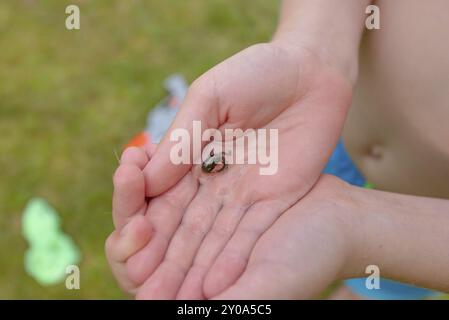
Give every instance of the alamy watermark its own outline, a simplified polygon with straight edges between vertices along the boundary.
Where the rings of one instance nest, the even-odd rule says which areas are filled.
[[[66,272],[67,276],[66,278],[65,285],[68,290],[79,290],[80,288],[80,270],[78,266],[76,265],[70,265],[66,267]]]
[[[68,15],[65,21],[65,25],[68,30],[79,30],[81,26],[80,14],[80,10],[78,6],[76,5],[70,5],[66,7],[65,12]]]
[[[173,130],[170,134],[170,141],[175,142],[170,151],[170,159],[172,163],[177,165],[184,164],[201,164],[209,158],[212,154],[219,155],[223,155],[226,165],[233,164],[259,164],[259,175],[273,175],[277,173],[278,167],[278,129],[224,129],[224,135],[221,130],[213,129],[207,129],[203,131],[201,125],[201,121],[193,121],[192,126],[192,137],[188,129],[178,128]],[[208,143],[201,152],[203,144]]]
[[[369,290],[379,290],[380,288],[380,268],[376,265],[370,265],[366,267],[365,272],[367,274],[371,274],[366,278],[365,283],[365,287]]]
[[[365,23],[365,25],[368,30],[379,30],[380,28],[380,9],[378,6],[374,5],[370,5],[366,7],[365,13],[370,15],[366,18]]]
[[[79,6],[71,4],[67,6],[64,13],[68,14],[67,19],[66,17],[65,25],[68,30],[79,30],[81,26],[80,11]],[[368,30],[376,30],[380,29],[380,8],[375,5],[368,5],[365,10],[365,13],[370,15],[365,19],[365,25]]]

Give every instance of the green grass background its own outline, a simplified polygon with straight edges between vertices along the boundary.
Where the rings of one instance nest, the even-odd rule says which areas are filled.
[[[108,268],[104,254],[104,240],[111,231],[111,177],[117,164],[113,150],[119,151],[129,139],[144,127],[147,112],[165,94],[161,83],[172,72],[181,72],[191,81],[215,64],[250,44],[268,40],[276,25],[278,0],[83,0],[1,0],[0,5],[0,298],[65,298],[124,298]],[[65,290],[64,283],[48,287],[41,286],[26,274],[23,267],[23,256],[27,246],[21,234],[21,214],[28,200],[35,196],[44,196],[62,215],[62,229],[72,236],[82,251],[81,276],[81,290]],[[78,4],[81,11],[81,31],[70,31],[65,28],[65,7],[70,4]]]

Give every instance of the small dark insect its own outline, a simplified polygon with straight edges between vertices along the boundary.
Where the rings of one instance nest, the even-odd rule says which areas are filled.
[[[227,165],[225,161],[225,153],[223,152],[220,154],[215,155],[213,150],[212,150],[209,157],[205,160],[202,163],[202,171],[206,173],[210,173],[214,172],[214,173],[223,171]]]

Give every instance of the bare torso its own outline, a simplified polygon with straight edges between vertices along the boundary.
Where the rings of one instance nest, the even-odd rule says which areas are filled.
[[[379,189],[396,192],[427,196],[449,198],[449,4],[447,0],[382,0],[376,2],[381,11],[381,30],[367,31],[361,46],[359,79],[355,90],[353,102],[345,127],[343,136],[346,147],[350,155],[367,179]]]

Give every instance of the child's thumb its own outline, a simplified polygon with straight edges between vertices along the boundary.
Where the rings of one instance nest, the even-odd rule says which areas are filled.
[[[166,191],[178,182],[192,167],[193,159],[199,159],[205,142],[202,142],[202,133],[207,129],[217,129],[220,125],[218,105],[212,91],[208,93],[207,86],[194,83],[190,88],[184,101],[173,123],[157,147],[153,156],[145,168],[144,171],[146,182],[146,195],[150,197],[156,196]]]

